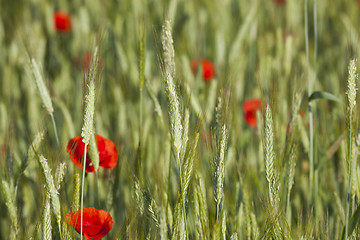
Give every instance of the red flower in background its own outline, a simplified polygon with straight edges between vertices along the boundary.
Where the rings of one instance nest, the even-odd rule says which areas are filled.
[[[65,12],[57,11],[54,15],[54,19],[55,29],[59,32],[69,32],[71,29],[71,20],[70,16],[66,13]]]
[[[281,5],[286,3],[286,0],[274,0],[274,3],[278,5]]]
[[[92,57],[92,56],[91,52],[85,52],[85,53],[82,58],[82,66],[83,70],[87,70],[89,69]]]
[[[201,63],[202,70],[202,74],[203,80],[207,82],[211,80],[214,77],[215,73],[215,68],[212,62],[208,60],[203,58],[204,59],[193,59],[191,62],[191,68],[194,74],[198,73],[197,72],[199,63]]]
[[[92,53],[89,51],[87,51],[87,53],[86,51],[82,57],[82,66],[83,70],[87,70],[86,71],[89,69],[92,58]],[[98,63],[98,67],[101,68],[103,65],[103,60],[100,59]]]
[[[113,225],[113,221],[111,216],[108,212],[91,207],[89,208],[83,208],[83,234],[86,239],[100,239],[104,237],[111,230]],[[79,234],[81,230],[81,209],[75,212],[71,212],[66,214],[66,221],[69,225],[73,226]]]
[[[261,100],[259,99],[251,99],[244,102],[243,105],[244,118],[247,123],[252,127],[256,127],[257,125],[256,112],[261,109]]]
[[[106,168],[115,168],[118,160],[118,153],[114,143],[110,140],[103,137],[97,134],[96,133],[96,138],[99,156],[99,166]],[[67,147],[67,151],[69,154],[71,159],[77,167],[82,168],[82,164],[85,144],[82,137],[77,136],[69,140]],[[85,172],[94,172],[95,170],[91,162],[89,154],[87,152],[86,157],[86,161]]]

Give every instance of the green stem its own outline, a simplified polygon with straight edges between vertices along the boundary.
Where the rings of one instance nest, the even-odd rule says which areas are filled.
[[[168,176],[168,182],[167,180],[168,185],[167,188],[168,194],[169,198],[168,196],[167,207],[170,201],[171,203],[171,199],[170,199],[172,195],[171,194],[171,169],[172,165],[171,152],[171,147],[169,152],[171,153],[168,155],[169,157],[168,161],[169,160]]]
[[[176,156],[179,167],[180,189],[180,193],[182,204],[184,221],[184,225],[185,229],[186,239],[188,239],[187,223],[186,218],[185,200],[185,195],[183,183],[183,173],[180,158],[178,151],[176,155]]]
[[[314,169],[313,148],[313,122],[312,105],[311,101],[308,102],[309,120],[309,132],[310,146],[309,155],[310,169],[309,178],[310,188],[310,192],[312,195],[313,187]],[[308,24],[308,0],[305,0],[304,3],[305,23],[305,40],[306,54],[307,72],[308,92],[308,96],[310,97],[312,89],[311,90],[310,71],[309,48]]]
[[[52,121],[53,126],[55,134],[57,145],[60,146],[59,139],[56,126],[55,120],[53,114],[50,114]]]
[[[100,206],[99,196],[99,192],[98,188],[99,190],[98,181],[98,171],[96,171],[94,172],[95,184],[95,202],[96,206]]]
[[[59,229],[60,240],[64,239],[62,237],[61,227],[61,223],[59,222],[57,222]]]
[[[316,81],[317,77],[317,44],[318,46],[317,40],[318,36],[317,35],[317,0],[314,0],[313,10],[314,22],[314,82]],[[314,181],[313,186],[313,199],[315,214],[315,218],[317,213],[316,210],[317,210],[316,205],[316,198],[318,190],[318,174],[319,174],[318,170],[316,166],[318,165],[317,159],[317,152],[316,150],[315,156],[314,158],[314,153],[311,154],[313,161]],[[313,140],[314,138],[314,134],[312,129],[311,135],[310,135],[312,139],[311,148],[313,152],[314,146]],[[311,113],[311,120],[309,116],[309,124],[311,123],[313,130],[313,120],[312,111]],[[317,150],[318,149],[315,145],[315,149]],[[311,94],[310,90],[309,93]],[[310,107],[311,109],[311,104]]]
[[[352,183],[352,179],[353,169],[355,168],[356,160],[356,153],[352,161],[351,165],[349,164],[349,174],[348,187],[346,204],[346,208],[345,225],[345,239],[349,238],[348,237],[348,229],[349,219],[350,205],[351,197]],[[348,157],[348,161],[350,164],[352,152],[352,113],[350,109],[349,124],[349,136]]]
[[[81,240],[84,238],[82,238],[83,236],[83,202],[84,184],[85,174],[86,158],[87,148],[88,144],[85,144],[84,151],[83,169],[82,178],[81,195],[81,219],[80,232]]]

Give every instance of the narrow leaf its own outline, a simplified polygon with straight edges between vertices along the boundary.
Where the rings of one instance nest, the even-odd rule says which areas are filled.
[[[323,91],[316,91],[312,93],[308,100],[310,101],[318,99],[326,99],[332,101],[339,102],[337,103],[342,103],[342,100],[331,93],[330,93]]]

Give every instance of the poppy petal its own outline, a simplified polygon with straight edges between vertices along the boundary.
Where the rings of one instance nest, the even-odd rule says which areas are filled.
[[[99,166],[106,168],[115,168],[116,165],[118,160],[118,152],[116,148],[114,143],[110,140],[103,137],[99,135],[96,135],[97,143],[99,154],[100,161]]]
[[[247,112],[245,115],[245,120],[248,124],[249,125],[252,127],[256,127],[257,125],[256,110],[255,112],[251,111],[252,112]]]
[[[96,133],[96,138],[99,156],[99,166],[106,168],[113,168],[117,165],[118,157],[118,152],[115,145],[112,141],[101,136]],[[71,159],[77,167],[82,169],[82,165],[84,153],[85,144],[82,140],[82,137],[77,136],[69,140],[67,147],[67,151],[69,154]],[[94,172],[95,170],[91,162],[91,159],[88,153],[86,156],[86,161],[85,172]],[[87,150],[88,152],[88,147]]]
[[[69,140],[67,147],[67,151],[69,154],[71,159],[75,164],[77,167],[82,169],[82,165],[84,153],[85,143],[81,140],[84,138],[77,136]],[[93,168],[89,155],[87,153],[86,160],[85,172],[94,172],[94,166]]]

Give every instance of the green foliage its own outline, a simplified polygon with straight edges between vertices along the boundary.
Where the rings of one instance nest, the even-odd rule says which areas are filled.
[[[359,58],[360,48],[358,24],[360,18],[358,1],[290,0],[278,5],[275,0],[171,1],[85,1],[75,0],[68,2],[5,0],[0,9],[0,204],[0,239],[77,239],[79,234],[65,222],[66,214],[80,209],[81,170],[74,165],[66,150],[68,140],[81,134],[85,137],[94,166],[98,166],[95,133],[112,140],[118,149],[119,161],[114,169],[99,168],[97,172],[84,175],[83,206],[107,210],[114,220],[113,228],[104,239],[252,239],[265,238],[318,239],[359,238],[360,168],[354,134],[359,122],[357,62],[351,59]],[[248,126],[242,107],[244,100],[260,98],[263,108],[253,115],[257,118],[256,127]],[[199,65],[195,75],[191,65],[192,59],[207,58],[215,64],[215,75],[209,82],[203,81],[202,69]],[[72,29],[69,33],[56,31],[53,20],[54,10],[66,11],[70,14]]]

